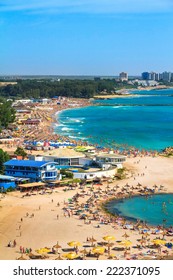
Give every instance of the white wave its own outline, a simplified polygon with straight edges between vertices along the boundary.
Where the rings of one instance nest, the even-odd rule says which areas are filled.
[[[72,128],[64,127],[60,130],[65,131],[69,131],[74,130]]]
[[[75,139],[86,140],[88,138],[82,137],[78,137],[70,135],[69,138]]]
[[[61,123],[62,124],[56,124],[57,127],[64,127],[65,125]]]
[[[83,118],[69,118],[68,122],[69,121],[70,122],[83,123],[83,120],[86,118],[81,117]]]
[[[80,123],[81,123],[81,120],[75,119],[77,120],[73,120],[73,122]]]
[[[120,109],[118,108],[123,109],[127,109],[133,106],[122,105],[118,105],[120,106],[114,106],[111,108]]]

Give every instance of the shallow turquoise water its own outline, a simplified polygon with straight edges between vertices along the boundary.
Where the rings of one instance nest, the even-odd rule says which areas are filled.
[[[96,144],[96,143],[100,146],[106,146],[114,148],[117,148],[121,146],[132,146],[140,149],[144,148],[154,150],[160,150],[173,145],[173,90],[168,90],[135,92],[141,96],[138,96],[122,98],[117,98],[110,100],[105,100],[94,102],[100,105],[98,106],[92,106],[85,108],[81,108],[63,111],[58,117],[59,117],[60,126],[56,127],[55,131],[62,135],[68,136],[73,139],[85,141]]]
[[[148,224],[153,225],[158,225],[173,226],[173,194],[161,194],[157,195],[153,195],[152,197],[148,197],[148,199],[146,199],[146,197],[141,196],[133,197],[129,199],[115,200],[108,202],[105,206],[108,211],[113,214],[119,214],[120,216],[124,216],[128,219],[132,220],[136,220],[139,219],[147,222]]]

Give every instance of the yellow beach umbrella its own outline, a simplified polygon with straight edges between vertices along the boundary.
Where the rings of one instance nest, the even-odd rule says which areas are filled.
[[[79,242],[77,241],[76,241],[72,241],[67,243],[70,247],[78,247],[83,245]]]
[[[77,258],[79,256],[74,252],[70,252],[68,253],[63,255],[63,257],[64,257],[69,260],[72,260]]]
[[[166,243],[166,241],[164,240],[159,239],[155,239],[151,241],[156,245],[165,245]]]
[[[98,247],[94,247],[92,250],[93,253],[95,254],[99,254],[100,255],[104,254],[105,250],[105,248],[100,246],[96,246]]]
[[[115,239],[115,237],[110,235],[106,235],[108,236],[104,236],[103,239],[108,242],[116,240]]]
[[[116,258],[116,255],[114,254],[110,254],[108,257],[108,259],[111,259]]]
[[[132,242],[128,240],[124,240],[119,243],[120,246],[129,247],[132,245]]]
[[[39,254],[43,254],[51,252],[51,249],[46,247],[42,248],[41,248],[37,250],[34,250]]]

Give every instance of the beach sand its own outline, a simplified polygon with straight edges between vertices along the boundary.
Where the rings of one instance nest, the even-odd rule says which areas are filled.
[[[63,208],[68,199],[80,191],[79,189],[64,191],[62,187],[54,189],[52,194],[38,194],[22,198],[23,194],[17,191],[6,195],[5,197],[0,199],[0,260],[15,259],[20,256],[19,247],[32,248],[32,252],[35,253],[35,250],[46,246],[52,248],[58,241],[62,248],[71,248],[66,244],[73,240],[79,241],[84,245],[89,245],[90,243],[86,242],[87,237],[94,237],[99,242],[103,241],[102,237],[106,235],[115,235],[116,241],[125,239],[121,236],[126,232],[129,236],[129,238],[133,245],[137,245],[137,239],[142,238],[138,231],[133,231],[128,229],[124,229],[120,226],[116,224],[103,224],[97,229],[98,221],[92,221],[91,224],[86,224],[75,215],[68,217],[64,216]],[[109,185],[110,189],[117,184],[121,187],[128,183],[131,186],[135,186],[139,183],[145,186],[151,187],[156,184],[157,186],[164,185],[163,191],[167,193],[173,192],[173,179],[172,174],[173,158],[169,158],[157,156],[157,157],[146,156],[142,157],[128,158],[124,166],[129,170],[127,179],[115,181]],[[144,248],[139,251],[136,249],[132,248],[130,254],[140,254],[144,253],[148,250]],[[17,243],[16,248],[11,248],[7,247],[8,242],[15,239]],[[112,252],[116,254],[118,259],[124,259],[123,251]],[[80,199],[80,203],[85,201],[90,197],[85,195]],[[49,259],[55,259],[56,256],[49,255]],[[101,259],[108,258],[106,254],[101,257]],[[106,184],[100,187],[105,190]],[[171,240],[171,237],[166,237],[167,241]],[[104,215],[104,213],[100,211],[100,215]],[[58,250],[63,254],[62,249]],[[26,213],[30,213],[27,218]],[[154,234],[150,239],[154,239]],[[142,172],[146,175],[141,176]],[[60,206],[56,205],[60,202]],[[97,204],[93,207],[97,208]],[[34,217],[30,216],[34,213]],[[99,187],[95,186],[95,189]],[[23,220],[21,223],[21,217]]]

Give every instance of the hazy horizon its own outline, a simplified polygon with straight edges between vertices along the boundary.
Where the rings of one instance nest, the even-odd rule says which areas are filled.
[[[42,0],[0,0],[0,7],[1,16],[0,21],[0,35],[1,39],[0,52],[0,75],[45,75],[88,76],[115,76],[123,71],[128,73],[133,76],[139,75],[145,71],[152,71],[159,72],[168,71],[173,72],[173,56],[171,56],[172,51],[173,37],[171,36],[173,27],[173,0],[115,0],[48,0],[50,1]]]

